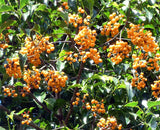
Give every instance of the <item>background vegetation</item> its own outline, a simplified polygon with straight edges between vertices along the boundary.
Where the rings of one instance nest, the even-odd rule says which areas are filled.
[[[160,41],[160,1],[152,0],[62,0],[0,0],[0,95],[0,129],[29,129],[29,128],[50,130],[51,129],[101,129],[122,129],[126,130],[133,129],[139,129],[156,130],[160,129],[159,107],[160,103],[159,98],[160,94],[159,67],[160,53],[158,49]],[[119,18],[114,22],[116,15]],[[49,79],[53,80],[49,85]],[[108,30],[111,24],[112,29]],[[127,47],[127,52],[123,49]],[[79,27],[82,27],[80,32]]]

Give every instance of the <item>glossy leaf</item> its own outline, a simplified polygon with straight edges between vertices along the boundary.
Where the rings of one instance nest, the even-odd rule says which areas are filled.
[[[20,0],[20,9],[21,9],[28,4],[29,0]]]
[[[160,101],[148,101],[147,103],[148,109],[153,108],[151,107],[159,106],[160,105]]]
[[[19,60],[22,73],[24,69],[24,67],[25,65],[27,60],[27,56],[25,55],[20,54],[22,53],[17,54],[19,55]]]
[[[139,102],[131,102],[129,103],[128,103],[124,106],[127,107],[137,107],[138,103]]]

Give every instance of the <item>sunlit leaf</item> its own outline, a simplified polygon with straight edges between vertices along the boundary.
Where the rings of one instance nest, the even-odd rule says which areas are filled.
[[[29,0],[20,0],[20,9],[21,9],[28,4]]]
[[[26,64],[27,59],[27,55],[23,55],[20,53],[18,54],[19,58],[19,60],[22,73],[23,72],[25,64]]]
[[[138,103],[138,101],[136,102],[131,102],[126,104],[125,107],[137,107]]]
[[[13,7],[12,6],[4,5],[0,5],[0,12],[2,12],[13,11]]]
[[[6,27],[13,25],[14,25],[18,22],[15,20],[8,20],[4,22],[5,23],[0,24],[0,34],[5,28],[6,30]]]
[[[149,21],[149,23],[152,19],[153,18],[153,14],[146,8],[145,7],[146,14]]]
[[[23,109],[17,113],[15,114],[19,115],[23,113],[28,109],[26,108]]]
[[[14,85],[15,87],[18,86],[22,86],[24,85],[20,82],[16,82]]]
[[[56,101],[56,99],[52,98],[48,98],[43,101],[46,103],[48,109],[53,110],[54,105]]]
[[[63,62],[59,60],[56,62],[57,68],[58,71],[62,71],[64,69],[66,62],[66,61]]]
[[[155,106],[159,106],[160,105],[160,101],[148,101],[147,103],[148,109],[149,109]]]
[[[11,112],[8,116],[13,122],[13,116],[14,118],[15,111],[11,111]]]
[[[63,50],[59,53],[59,57],[60,59],[58,60],[63,61],[64,61],[64,56],[66,55],[65,52],[67,51]]]

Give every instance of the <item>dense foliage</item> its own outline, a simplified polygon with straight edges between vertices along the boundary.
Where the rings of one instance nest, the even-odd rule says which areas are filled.
[[[106,130],[123,129],[139,129],[156,130],[160,129],[160,112],[159,108],[160,104],[160,53],[159,49],[160,37],[160,2],[155,0],[65,0],[0,0],[0,96],[0,129],[35,129],[39,130],[62,129],[66,130],[73,129],[98,129]]]

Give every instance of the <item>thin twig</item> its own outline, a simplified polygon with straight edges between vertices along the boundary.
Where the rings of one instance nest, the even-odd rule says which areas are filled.
[[[65,120],[65,124],[67,124],[68,121],[71,114],[73,110],[73,107],[72,102],[75,100],[76,96],[77,91],[78,93],[78,88],[77,86],[74,90],[74,92],[70,102],[70,110],[69,110]],[[82,72],[82,71],[84,67],[84,63],[82,61],[80,67],[77,78],[76,83],[77,85],[79,83]]]
[[[52,112],[42,103],[31,93],[28,94],[38,103],[38,104],[44,108],[44,110],[50,113]]]

